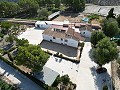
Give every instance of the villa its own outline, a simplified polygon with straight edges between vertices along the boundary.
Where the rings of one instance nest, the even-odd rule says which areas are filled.
[[[43,40],[45,40],[53,42],[60,44],[66,45],[77,48],[79,43],[80,42],[84,42],[85,40],[85,38],[89,38],[91,37],[91,33],[95,30],[98,30],[100,28],[99,25],[95,25],[97,24],[93,25],[88,23],[80,23],[74,22],[76,23],[71,23],[67,20],[62,21],[64,22],[60,21],[38,21],[35,23],[35,27],[38,28],[44,29],[44,32],[42,33],[43,37]]]
[[[43,36],[43,40],[45,40],[57,43],[61,44],[66,45],[77,48],[79,43],[80,42],[84,42],[85,38],[80,35],[81,34],[77,32],[76,33],[74,29],[69,27],[70,28],[62,28],[56,27],[58,28],[52,27],[47,28],[45,31],[44,29]]]

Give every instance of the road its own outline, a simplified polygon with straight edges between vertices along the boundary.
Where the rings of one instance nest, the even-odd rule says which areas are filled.
[[[35,25],[35,22],[38,20],[31,20],[25,19],[21,19],[9,18],[0,18],[0,22],[4,21],[8,21],[14,23],[24,24],[31,25]]]
[[[0,73],[3,72],[4,72],[4,76],[5,76],[9,79],[11,79],[11,82],[15,83],[13,82],[18,83],[16,82],[20,83],[19,86],[19,87],[23,89],[20,90],[45,90],[39,86],[25,76],[21,73],[12,67],[7,64],[1,60],[0,61]],[[9,77],[13,76],[12,77],[12,78]]]

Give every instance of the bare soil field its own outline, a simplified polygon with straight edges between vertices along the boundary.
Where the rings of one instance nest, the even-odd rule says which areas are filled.
[[[61,15],[54,19],[53,21],[62,21],[67,20],[71,22],[81,22],[81,21],[83,17],[83,16],[76,13],[65,13]]]

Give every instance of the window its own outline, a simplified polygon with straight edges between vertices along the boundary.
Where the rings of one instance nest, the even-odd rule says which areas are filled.
[[[61,40],[62,41],[63,41],[62,37]]]
[[[37,25],[38,28],[41,26]]]
[[[54,36],[53,39],[56,39]]]
[[[65,42],[68,42],[68,40],[65,40]]]

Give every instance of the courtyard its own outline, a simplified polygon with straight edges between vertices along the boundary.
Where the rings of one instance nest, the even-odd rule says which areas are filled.
[[[77,55],[77,48],[74,48],[69,46],[58,44],[56,43],[43,40],[40,45],[41,47],[42,48],[47,50],[53,53],[54,54],[56,54],[58,52],[68,57],[76,57]]]
[[[18,39],[22,39],[23,38],[28,40],[30,45],[31,44],[37,45],[41,43],[43,39],[42,34],[42,32],[45,30],[37,29],[34,27],[30,28],[26,28],[28,29],[26,31],[21,33],[18,37]]]
[[[76,64],[77,63],[73,63],[64,59],[52,56],[49,59],[45,65],[45,67],[47,67],[57,72],[62,76],[68,74],[72,82],[76,84],[77,85],[76,90],[102,90],[102,88],[106,83],[109,88],[109,90],[113,90],[111,88],[111,65],[110,63],[103,66],[104,67],[106,68],[108,72],[106,73],[101,74],[97,74],[95,70],[97,66],[97,64],[93,62],[89,56],[89,53],[91,49],[91,43],[89,42],[85,42],[85,46],[84,46],[82,55],[80,59],[80,63]],[[103,79],[107,80],[105,81],[107,82],[103,82]],[[87,84],[87,88],[86,86]]]

